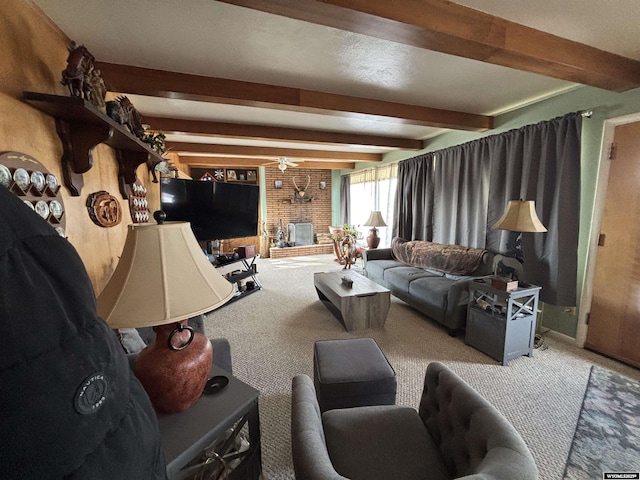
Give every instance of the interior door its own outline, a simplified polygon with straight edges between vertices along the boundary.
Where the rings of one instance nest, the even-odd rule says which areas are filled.
[[[613,153],[610,163],[609,177],[601,230],[598,244],[593,289],[593,296],[585,345],[586,347],[640,368],[640,121],[615,127]]]

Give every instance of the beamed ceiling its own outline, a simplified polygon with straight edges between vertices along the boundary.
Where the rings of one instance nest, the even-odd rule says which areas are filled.
[[[636,0],[610,0],[604,3],[579,0],[459,0],[452,2],[441,0],[188,0],[181,2],[165,0],[34,0],[70,39],[86,46],[96,58],[111,95],[127,94],[153,130],[163,131],[181,163],[197,166],[216,165],[260,166],[284,156],[300,163],[300,167],[350,169],[363,162],[373,166],[389,150],[421,150],[424,140],[448,130],[491,131],[495,115],[586,85],[619,93],[640,87],[640,15]]]

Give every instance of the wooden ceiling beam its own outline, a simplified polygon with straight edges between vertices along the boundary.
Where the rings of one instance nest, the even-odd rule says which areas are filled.
[[[96,64],[107,83],[108,89],[112,92],[160,97],[164,98],[189,100],[277,109],[372,120],[381,119],[398,123],[473,131],[485,131],[493,128],[493,117],[468,113],[340,95],[301,89],[187,74],[102,62]]]
[[[380,147],[394,149],[419,150],[423,148],[423,141],[404,138],[334,132],[278,127],[183,119],[143,116],[144,123],[149,124],[152,130],[161,131],[166,134],[173,133],[186,133],[219,137],[243,138],[256,140],[287,141],[329,145],[350,145]]]
[[[344,0],[219,0],[227,3],[353,32],[447,54],[463,57],[614,91],[621,92],[640,87],[640,62],[494,16],[445,0],[396,0],[392,1]]]
[[[264,166],[273,168],[277,168],[277,164],[272,162],[268,159],[254,158],[217,157],[205,156],[179,155],[179,164],[196,167],[234,167],[238,168],[247,167],[256,167]],[[305,161],[300,161],[299,167],[286,167],[289,168],[331,169],[346,170],[351,170],[355,169],[355,162],[317,161]]]
[[[234,157],[260,157],[267,160],[271,160],[283,157],[294,159],[315,160],[325,160],[378,162],[382,162],[382,155],[375,153],[349,152],[341,151],[319,150],[268,147],[199,143],[172,142],[165,142],[166,148],[179,154],[190,153],[202,153],[214,155],[224,155]]]

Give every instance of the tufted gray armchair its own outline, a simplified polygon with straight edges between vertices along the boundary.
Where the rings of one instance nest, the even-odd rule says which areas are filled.
[[[410,407],[395,405],[373,406],[330,410],[321,415],[312,380],[306,375],[295,376],[292,383],[292,414],[291,423],[293,464],[297,480],[377,480],[444,479],[463,478],[467,480],[533,480],[537,478],[537,468],[531,453],[515,428],[487,401],[458,376],[441,363],[433,362],[427,368],[419,412]]]

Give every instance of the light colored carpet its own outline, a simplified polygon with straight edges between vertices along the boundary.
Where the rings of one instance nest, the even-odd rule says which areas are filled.
[[[532,358],[524,356],[504,366],[464,343],[463,337],[452,338],[439,326],[392,296],[390,312],[384,328],[347,332],[319,300],[313,286],[313,272],[341,270],[331,254],[316,256],[258,260],[258,276],[265,289],[208,314],[205,332],[211,337],[227,337],[231,343],[234,375],[261,391],[260,404],[263,468],[267,480],[293,479],[290,440],[290,407],[291,379],[301,372],[313,377],[312,346],[317,339],[372,337],[377,341],[396,371],[398,383],[397,403],[417,407],[427,364],[437,359],[450,367],[498,408],[522,435],[534,455],[543,480],[561,479],[576,426],[591,366],[595,364],[639,380],[640,371],[551,338],[545,338],[545,349],[535,350]]]

